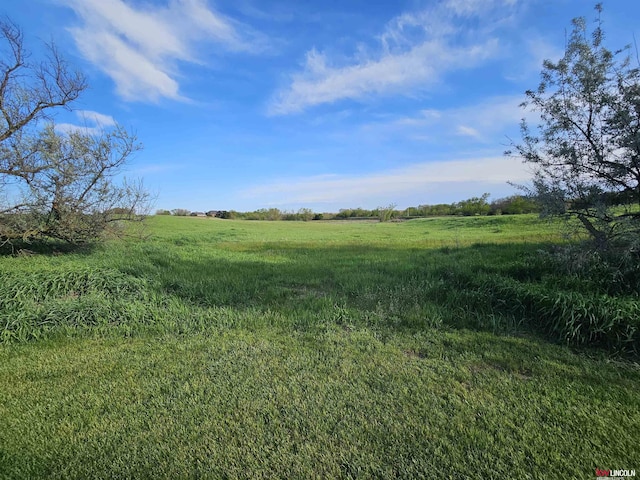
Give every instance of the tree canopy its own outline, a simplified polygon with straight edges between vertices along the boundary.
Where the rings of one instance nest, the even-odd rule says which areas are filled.
[[[513,143],[513,149],[506,154],[516,154],[533,167],[534,175],[532,191],[537,198],[544,214],[561,215],[577,218],[599,250],[606,250],[615,245],[624,245],[628,248],[637,249],[640,230],[640,70],[636,62],[632,62],[630,46],[614,52],[605,47],[605,35],[601,18],[602,7],[599,3],[596,7],[597,17],[594,29],[589,33],[585,18],[577,18],[572,21],[573,28],[567,40],[564,56],[557,62],[546,60],[543,65],[540,84],[537,89],[526,91],[527,100],[522,105],[540,114],[540,123],[533,129],[523,120],[521,125],[522,143]]]
[[[54,45],[46,45],[46,57],[40,61],[32,61],[20,28],[9,20],[0,20],[0,246],[17,241],[32,241],[50,238],[71,243],[82,243],[95,240],[106,230],[126,220],[136,219],[148,196],[139,183],[117,185],[114,178],[122,169],[133,153],[141,148],[135,136],[119,126],[96,133],[80,128],[69,131],[59,131],[52,120],[52,114],[58,109],[68,109],[88,87],[84,75],[72,69],[60,55]]]

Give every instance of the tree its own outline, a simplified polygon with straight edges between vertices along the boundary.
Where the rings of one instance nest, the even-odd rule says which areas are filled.
[[[298,218],[303,221],[309,221],[313,219],[314,215],[314,213],[311,209],[307,208],[300,208],[297,213]]]
[[[521,125],[522,143],[512,145],[516,154],[534,167],[533,186],[530,190],[537,198],[544,214],[577,218],[599,251],[604,251],[615,245],[630,245],[637,242],[640,231],[640,74],[639,67],[633,67],[629,55],[629,47],[613,52],[604,47],[604,35],[601,18],[602,8],[599,3],[596,7],[598,17],[594,30],[588,34],[585,18],[576,18],[562,58],[558,62],[544,61],[539,89],[526,91],[527,100],[522,105],[540,113],[541,123],[532,131],[524,120]]]
[[[237,216],[235,211],[229,211],[223,210],[221,211],[217,211],[215,215],[216,218],[225,219],[233,219]]]
[[[106,231],[122,225],[123,221],[136,219],[149,198],[140,183],[115,184],[114,179],[133,153],[141,148],[135,137],[119,126],[96,134],[81,129],[65,132],[57,132],[50,115],[58,108],[68,108],[88,86],[82,73],[71,70],[53,45],[48,45],[46,58],[40,62],[30,62],[21,31],[14,23],[0,20],[0,245],[20,240],[27,242],[49,238],[77,244],[95,240]]]
[[[456,213],[462,215],[466,216],[483,215],[487,215],[490,210],[490,206],[487,200],[491,194],[485,193],[480,197],[473,197],[462,201],[455,204],[455,209]]]
[[[376,212],[378,218],[380,222],[388,222],[395,217],[396,213],[395,209],[397,204],[392,203],[385,207],[378,207]]]
[[[515,195],[495,200],[491,202],[489,215],[499,215],[504,214],[508,215],[534,213],[539,212],[539,207],[533,199],[520,195]]]
[[[171,210],[171,214],[174,216],[189,216],[191,212],[190,210],[181,208],[179,208]]]

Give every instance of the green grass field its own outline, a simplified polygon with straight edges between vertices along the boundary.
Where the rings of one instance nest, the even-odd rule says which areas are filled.
[[[531,216],[422,219],[398,223],[342,222],[259,222],[167,217],[151,217],[149,241],[114,241],[93,250],[62,255],[0,256],[0,478],[595,478],[595,469],[640,469],[640,368],[631,352],[637,347],[638,294],[611,292],[612,279],[561,275],[544,254],[552,242],[562,242],[557,227]]]

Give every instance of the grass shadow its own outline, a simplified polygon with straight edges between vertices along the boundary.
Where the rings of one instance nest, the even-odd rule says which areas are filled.
[[[531,333],[571,345],[598,345],[623,354],[638,352],[638,299],[608,296],[585,280],[573,279],[568,283],[539,252],[548,250],[550,243],[527,243],[475,244],[463,247],[426,248],[418,244],[334,243],[275,241],[225,241],[219,238],[214,245],[197,243],[176,245],[172,238],[165,241],[120,243],[104,251],[105,255],[89,256],[64,273],[57,262],[33,275],[39,285],[31,285],[17,263],[6,292],[12,300],[6,304],[5,315],[28,319],[33,325],[65,323],[61,318],[73,318],[73,324],[83,325],[83,318],[93,318],[95,323],[124,325],[135,316],[142,324],[164,323],[187,325],[195,319],[202,325],[218,321],[237,326],[264,324],[306,330],[334,324],[347,329],[364,327],[383,332],[418,332],[440,327],[516,335]],[[40,255],[59,255],[59,244],[40,245]],[[80,249],[67,249],[65,253],[90,253],[93,245]],[[53,294],[45,288],[49,284],[57,286]]]
[[[597,307],[598,298],[606,294],[596,291],[580,291],[581,287],[594,288],[587,282],[574,281],[565,285],[549,263],[537,253],[548,249],[550,244],[478,244],[467,247],[432,249],[357,244],[315,245],[272,243],[243,243],[230,251],[199,251],[195,249],[170,253],[158,246],[147,246],[142,254],[122,268],[128,273],[147,278],[156,286],[159,294],[176,298],[203,309],[221,307],[277,313],[282,325],[310,328],[318,324],[336,324],[345,326],[416,332],[433,327],[460,328],[504,334],[534,333],[555,341],[577,345],[592,344],[627,354],[638,349],[638,335],[631,330],[637,302],[625,298],[607,297],[611,308],[621,312],[606,332],[599,325],[611,321],[605,309]],[[619,338],[631,334],[624,344]]]
[[[6,243],[0,247],[0,257],[5,256],[32,256],[36,255],[49,256],[53,256],[71,254],[84,254],[88,255],[95,251],[98,245],[97,243],[74,244],[52,240],[47,240],[28,242],[18,240],[10,243]]]
[[[489,316],[496,311],[487,300],[478,296],[470,282],[480,273],[496,273],[525,275],[527,267],[523,259],[546,245],[480,245],[456,249],[448,248],[433,250],[355,245],[317,246],[270,244],[246,245],[232,256],[211,255],[201,251],[198,255],[170,253],[160,247],[147,245],[139,256],[134,254],[122,268],[125,272],[150,279],[162,294],[176,297],[203,308],[219,306],[272,310],[287,315],[310,315],[316,318],[326,317],[369,326],[416,329],[432,326],[447,325],[455,327],[504,330],[507,323],[499,324]],[[537,278],[543,273],[530,271],[528,275],[531,280]],[[511,327],[518,327],[517,322],[510,321]],[[489,317],[480,322],[485,313]]]

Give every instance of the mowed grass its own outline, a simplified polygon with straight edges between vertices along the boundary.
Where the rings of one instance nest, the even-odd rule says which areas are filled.
[[[60,255],[0,258],[0,323],[4,343],[0,347],[0,478],[551,478],[594,478],[595,468],[637,468],[640,457],[640,370],[633,360],[616,359],[600,349],[576,349],[550,341],[547,328],[539,328],[529,310],[506,308],[487,290],[494,278],[542,286],[551,273],[535,259],[538,251],[559,238],[555,227],[530,216],[433,219],[388,224],[339,222],[252,222],[156,217],[150,221],[152,238],[145,242],[114,242],[91,252]],[[598,297],[600,287],[574,278],[561,287]]]

